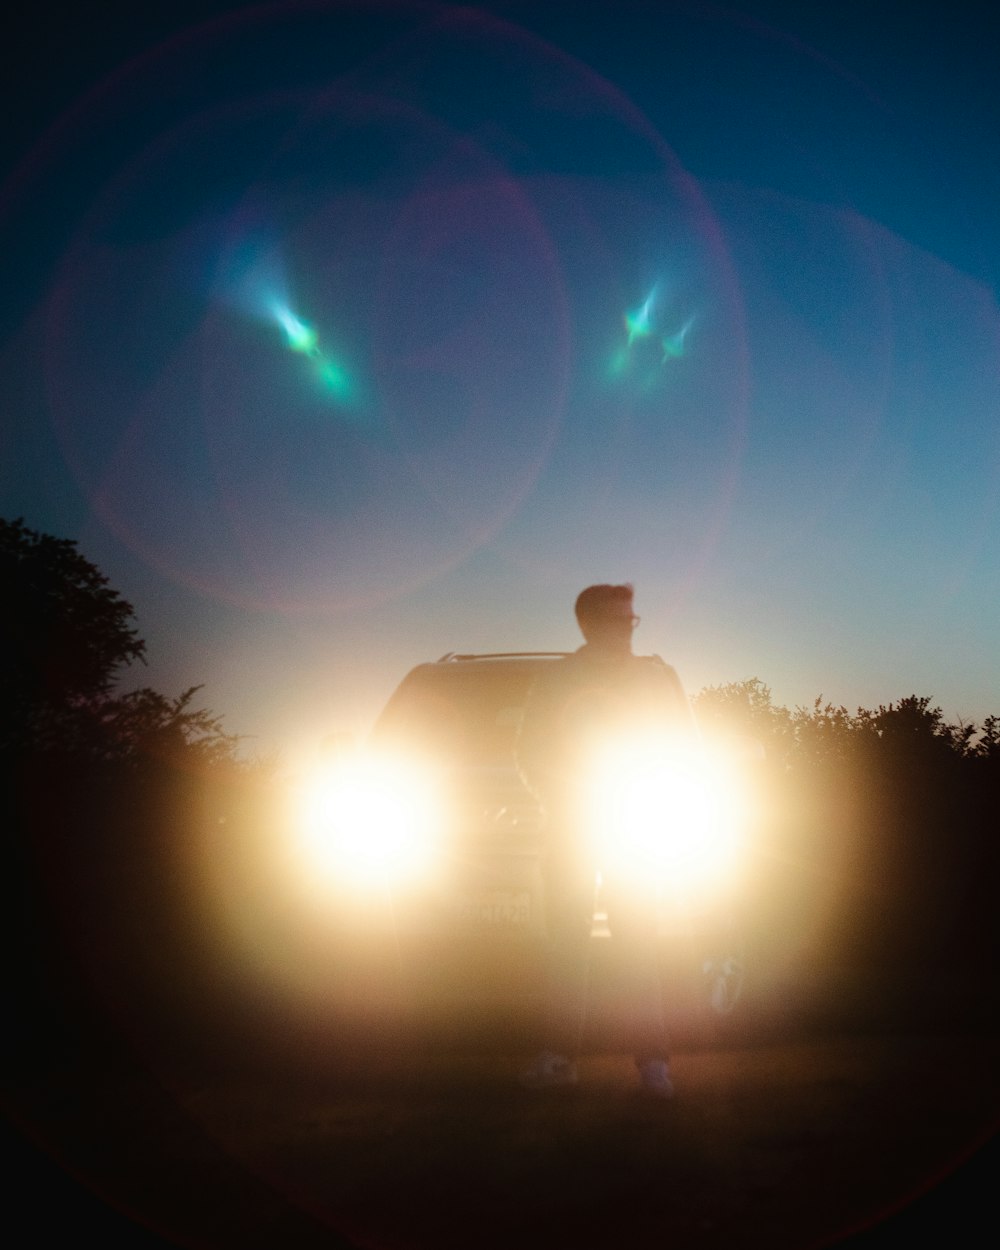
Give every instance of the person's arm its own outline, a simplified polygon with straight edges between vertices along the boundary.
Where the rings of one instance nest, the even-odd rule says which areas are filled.
[[[664,665],[662,669],[665,700],[672,720],[680,732],[700,741],[700,732],[693,708],[685,692],[678,674],[672,666]]]

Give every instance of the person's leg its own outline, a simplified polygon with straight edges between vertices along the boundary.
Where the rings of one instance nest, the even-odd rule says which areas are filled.
[[[580,1050],[586,1015],[589,976],[588,951],[593,918],[595,873],[579,856],[565,852],[550,854],[544,866],[544,880],[547,936],[545,954],[545,1003],[540,1051],[522,1075],[522,1083],[533,1088],[575,1083],[576,1077],[575,1060]]]
[[[547,1005],[544,1029],[545,1048],[573,1059],[579,1053],[586,1016],[589,975],[589,945],[594,911],[595,877],[593,869],[576,854],[553,854],[546,866],[545,883],[548,939],[546,953],[546,985]]]
[[[605,883],[609,923],[616,954],[627,1032],[644,1087],[662,1096],[669,1096],[674,1092],[669,1073],[669,1039],[665,1012],[659,952],[657,891],[653,886],[631,881],[624,885],[612,879]]]

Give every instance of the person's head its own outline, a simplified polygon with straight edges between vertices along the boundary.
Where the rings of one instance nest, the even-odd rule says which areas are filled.
[[[601,648],[618,651],[631,651],[632,632],[639,619],[633,611],[633,586],[627,583],[620,585],[601,584],[587,587],[578,596],[575,603],[576,619],[587,643]]]

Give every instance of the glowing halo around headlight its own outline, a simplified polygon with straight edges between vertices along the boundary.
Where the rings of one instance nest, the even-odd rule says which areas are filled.
[[[729,874],[738,858],[740,825],[743,815],[738,787],[726,768],[700,750],[681,751],[657,742],[628,742],[600,752],[594,761],[588,793],[588,819],[601,870],[641,881],[655,880],[663,888],[687,889],[720,881]]]
[[[431,867],[440,832],[441,804],[432,778],[412,762],[391,757],[355,756],[317,770],[300,786],[297,797],[297,822],[301,848],[311,869],[342,885],[396,884],[419,876]]]

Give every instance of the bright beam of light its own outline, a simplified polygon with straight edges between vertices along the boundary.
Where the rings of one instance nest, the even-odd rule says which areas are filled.
[[[348,890],[412,883],[432,869],[441,835],[444,806],[431,775],[411,762],[397,757],[358,755],[347,757],[317,769],[298,789],[295,818],[299,848],[305,873],[318,875]]]
[[[739,833],[744,819],[738,787],[727,771],[700,751],[681,752],[659,741],[628,741],[604,749],[593,762],[588,799],[588,810],[594,844],[602,869],[639,882],[655,877],[664,888],[686,891],[715,889],[728,880],[739,859]]]

